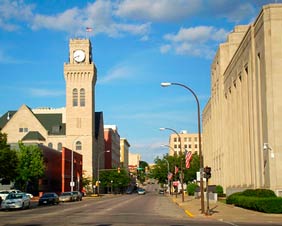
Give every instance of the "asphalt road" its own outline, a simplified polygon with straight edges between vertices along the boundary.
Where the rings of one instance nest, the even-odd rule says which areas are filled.
[[[32,208],[24,210],[8,211],[0,211],[0,226],[45,226],[49,225],[56,226],[68,225],[103,226],[121,226],[136,225],[140,226],[147,225],[158,226],[162,225],[177,226],[187,225],[191,226],[195,225],[231,225],[226,223],[214,220],[201,220],[191,218],[180,208],[167,197],[158,193],[153,185],[148,185],[147,187],[148,193],[144,195],[133,194],[129,195],[116,195],[93,198],[85,198],[82,202],[60,203],[59,205],[49,206],[43,206],[37,207],[35,204]]]

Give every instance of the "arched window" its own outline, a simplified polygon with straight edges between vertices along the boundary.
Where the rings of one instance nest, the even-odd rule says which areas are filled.
[[[48,143],[48,147],[51,148],[53,148],[53,144],[52,143]]]
[[[57,149],[58,151],[62,151],[62,143],[59,142],[57,145]]]
[[[83,107],[85,106],[85,89],[83,88],[81,89],[80,90],[80,106]]]
[[[82,143],[79,141],[77,141],[75,146],[75,150],[82,150]]]
[[[75,87],[75,90],[74,88],[72,94],[73,96],[73,106],[78,106],[78,91]]]

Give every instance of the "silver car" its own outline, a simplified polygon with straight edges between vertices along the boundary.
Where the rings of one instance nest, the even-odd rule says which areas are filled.
[[[29,208],[30,206],[30,197],[25,193],[10,193],[6,198],[6,199],[2,201],[1,206],[2,209],[20,209]]]

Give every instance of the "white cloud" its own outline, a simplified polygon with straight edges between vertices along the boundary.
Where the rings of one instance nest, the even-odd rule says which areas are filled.
[[[127,79],[133,76],[133,72],[134,74],[133,69],[128,66],[124,65],[119,65],[117,66],[108,72],[108,74],[101,78],[99,81],[100,84],[109,83],[113,81],[119,80],[122,79]]]
[[[190,55],[200,57],[210,58],[214,56],[215,50],[211,48],[213,48],[213,44],[217,44],[217,42],[226,40],[228,32],[223,29],[218,29],[212,26],[197,26],[199,27],[182,28],[175,34],[168,34],[164,35],[164,39],[170,43],[161,47],[161,52],[164,53],[169,51],[169,50],[173,51],[177,54],[182,55]]]
[[[116,10],[115,15],[126,18],[142,20],[157,21],[172,21],[181,19],[186,18],[199,10],[201,6],[202,1],[198,0],[173,0],[175,1],[167,0],[157,0],[159,1],[151,0],[124,0],[118,5]]]

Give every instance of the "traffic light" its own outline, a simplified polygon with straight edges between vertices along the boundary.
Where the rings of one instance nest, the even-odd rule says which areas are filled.
[[[118,173],[120,173],[120,167],[117,168]]]
[[[205,175],[204,177],[208,179],[211,178],[211,167],[206,166],[204,169]]]

